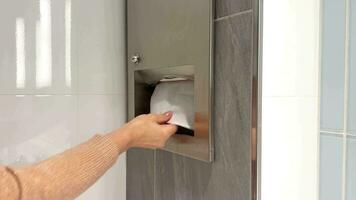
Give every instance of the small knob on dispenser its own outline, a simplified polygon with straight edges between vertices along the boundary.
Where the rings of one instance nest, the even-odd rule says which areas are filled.
[[[131,62],[135,64],[138,64],[141,60],[141,59],[140,55],[136,54],[131,57]]]

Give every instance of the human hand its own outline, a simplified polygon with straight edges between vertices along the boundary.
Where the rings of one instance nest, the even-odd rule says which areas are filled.
[[[163,148],[166,142],[177,130],[177,126],[172,124],[166,124],[172,117],[172,112],[167,112],[163,114],[149,114],[141,115],[135,118],[116,131],[113,132],[112,135],[119,147],[125,146],[125,150],[132,147],[151,148],[149,149]]]

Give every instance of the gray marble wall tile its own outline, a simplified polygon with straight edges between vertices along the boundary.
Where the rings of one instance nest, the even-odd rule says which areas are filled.
[[[156,169],[155,192],[156,200],[195,200],[206,199],[204,195],[209,183],[212,164],[206,163],[192,159],[173,154],[169,152],[163,151],[156,151]]]
[[[250,189],[251,181],[251,172],[250,131],[251,121],[252,69],[252,42],[253,38],[252,29],[252,12],[221,20],[216,22],[215,67],[215,97],[214,126],[215,148],[215,161],[211,164],[202,162],[172,154],[172,153],[161,151],[156,151],[155,200],[214,200],[219,199],[230,200],[244,200],[251,199],[251,193]]]
[[[154,150],[132,149],[127,152],[127,195],[127,200],[154,200]]]
[[[252,9],[252,1],[250,0],[215,0],[215,14],[216,18],[218,18],[234,14],[244,11]]]

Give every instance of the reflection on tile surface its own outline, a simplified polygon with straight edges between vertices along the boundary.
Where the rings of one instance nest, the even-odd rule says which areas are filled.
[[[105,1],[93,0],[89,1],[83,0],[74,1],[70,0],[19,0],[13,1],[7,0],[0,9],[0,22],[2,29],[0,36],[0,70],[0,94],[7,94],[88,94],[125,94],[126,83],[125,74],[125,44],[124,40],[125,28],[125,20],[121,15],[124,11],[124,1],[109,0]],[[86,5],[84,10],[82,4]]]
[[[25,78],[26,73],[25,68],[25,30],[24,19],[22,18],[16,18],[16,88],[24,88],[26,79]]]
[[[72,96],[30,95],[25,96],[17,95],[0,95],[0,129],[2,133],[0,136],[0,149],[8,151],[8,154],[0,154],[0,163],[5,164],[12,164],[19,156],[23,157],[23,164],[34,162],[44,159],[54,154],[62,151],[70,147],[73,141],[73,137],[76,131],[76,97]]]
[[[52,23],[51,4],[51,0],[39,0],[40,19],[36,23],[36,88],[44,88],[52,86]]]
[[[119,13],[126,13],[120,6],[124,1],[117,1],[111,0],[107,1],[91,0],[77,0],[72,2],[72,66],[77,66],[78,74],[78,93],[83,94],[91,94],[114,93],[124,94],[126,82],[125,75],[126,75],[125,64],[125,56],[124,52],[125,44],[123,39],[125,30],[124,21]],[[82,6],[88,4],[91,6],[85,6],[84,10]]]
[[[230,15],[244,11],[251,9],[252,9],[252,1],[250,0],[217,0],[215,1],[216,5],[216,18],[218,18]]]

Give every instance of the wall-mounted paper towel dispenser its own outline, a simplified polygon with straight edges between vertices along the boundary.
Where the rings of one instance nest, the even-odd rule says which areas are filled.
[[[213,28],[213,0],[127,0],[128,52],[128,106],[129,120],[138,115],[163,110],[169,108],[178,113],[174,123],[180,125],[177,133],[168,142],[164,149],[168,151],[193,158],[209,162],[213,160],[212,104],[213,86],[212,48]]]

